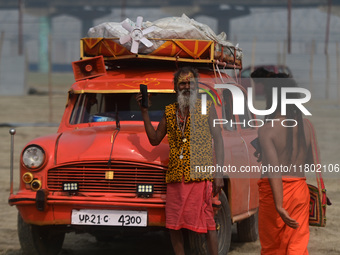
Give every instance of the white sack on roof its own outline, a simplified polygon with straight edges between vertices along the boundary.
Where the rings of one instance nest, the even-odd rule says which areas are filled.
[[[233,46],[233,44],[227,41],[227,35],[223,32],[218,35],[217,36],[210,27],[206,25],[189,18],[184,14],[180,17],[169,17],[160,19],[153,22],[148,21],[142,23],[142,29],[153,26],[156,27],[154,31],[147,34],[147,38],[164,39],[189,39],[212,40],[223,46]],[[130,33],[122,27],[122,23],[126,21],[133,25],[134,23],[129,19],[127,19],[120,23],[110,22],[103,23],[89,29],[88,34],[89,37],[119,38]],[[139,45],[139,53],[146,54],[150,53],[162,45],[166,41],[158,40],[150,40],[153,42],[153,46],[149,48],[145,47],[141,42]],[[242,52],[239,48],[236,57],[240,59],[242,56]],[[123,45],[128,48],[131,47],[131,41]],[[232,52],[225,52],[230,55]]]

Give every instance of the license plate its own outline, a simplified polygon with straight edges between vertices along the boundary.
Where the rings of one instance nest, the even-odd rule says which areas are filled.
[[[147,227],[147,211],[133,211],[111,210],[72,210],[71,223],[73,225],[87,225],[120,226],[124,226],[129,227],[127,226]]]

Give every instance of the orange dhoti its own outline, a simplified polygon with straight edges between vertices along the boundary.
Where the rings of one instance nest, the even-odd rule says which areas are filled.
[[[299,227],[296,229],[291,228],[285,224],[276,210],[272,192],[268,179],[266,178],[258,181],[260,198],[259,205],[259,236],[261,244],[261,255],[307,255],[308,253],[307,247],[309,239],[309,207],[310,195],[308,187],[306,183],[306,178],[283,178],[283,208],[289,213],[290,217],[294,219],[299,223]]]

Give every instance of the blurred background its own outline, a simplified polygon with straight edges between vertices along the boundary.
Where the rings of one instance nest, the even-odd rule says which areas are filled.
[[[226,32],[229,41],[243,49],[243,67],[252,69],[258,65],[286,66],[290,69],[300,86],[310,89],[314,98],[333,99],[340,101],[340,49],[340,0],[260,0],[256,1],[246,0],[137,0],[99,0],[95,1],[79,0],[0,0],[0,95],[23,95],[36,92],[27,79],[31,75],[54,73],[64,73],[64,77],[68,77],[72,71],[71,62],[79,59],[79,39],[86,36],[89,28],[104,22],[120,22],[127,18],[135,21],[137,16],[143,16],[145,21],[153,21],[165,17],[185,15],[211,27],[215,33]],[[57,89],[54,84],[52,89]]]

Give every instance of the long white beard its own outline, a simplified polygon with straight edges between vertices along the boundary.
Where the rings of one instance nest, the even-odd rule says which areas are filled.
[[[197,94],[195,91],[191,91],[190,95],[185,95],[183,94],[187,91],[185,90],[181,90],[183,91],[178,91],[177,101],[178,101],[180,111],[183,113],[185,109],[185,108],[190,107],[189,109],[193,109],[194,106],[195,108],[195,104],[197,100]]]

